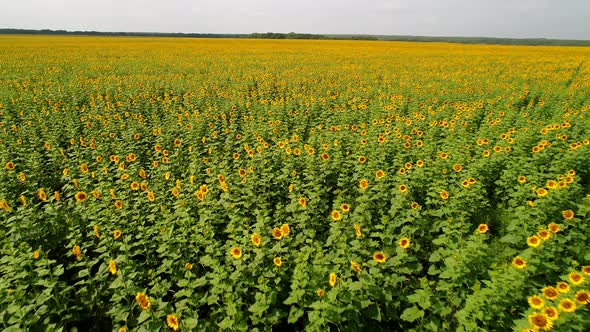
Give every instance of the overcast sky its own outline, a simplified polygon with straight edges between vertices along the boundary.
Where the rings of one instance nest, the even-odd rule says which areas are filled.
[[[18,28],[113,31],[155,32],[235,33],[276,32],[411,35],[442,36],[538,37],[572,39],[590,39],[590,0],[322,0],[97,0],[0,0],[0,27]]]

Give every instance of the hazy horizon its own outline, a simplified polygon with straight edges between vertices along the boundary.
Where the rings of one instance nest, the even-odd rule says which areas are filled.
[[[173,0],[166,2],[154,0],[105,0],[98,3],[87,0],[57,0],[53,1],[33,0],[23,0],[19,2],[0,0],[3,9],[0,13],[0,28],[117,32],[244,34],[265,32],[327,34],[402,35],[450,37],[544,38],[553,39],[590,39],[590,20],[585,19],[585,14],[590,12],[590,2],[579,0],[556,1],[552,0],[523,0],[516,2],[505,0],[481,0],[477,1],[459,0],[440,1],[430,0],[405,1],[379,0],[368,2],[357,0],[304,0],[294,1],[252,0],[248,1],[230,0],[203,0],[199,1]]]

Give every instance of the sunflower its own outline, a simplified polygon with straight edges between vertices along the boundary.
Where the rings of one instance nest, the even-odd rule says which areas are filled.
[[[586,290],[581,290],[576,293],[574,297],[576,302],[579,304],[583,305],[590,304],[590,292],[589,292]]]
[[[583,273],[589,276],[590,276],[590,266],[583,266],[581,270]]]
[[[414,202],[416,201],[412,202],[410,206],[411,206],[412,209],[417,209],[421,206],[416,202]]]
[[[559,291],[554,287],[549,286],[542,289],[543,296],[549,300],[554,301],[559,295]]]
[[[85,201],[88,197],[88,196],[85,192],[79,191],[81,192],[77,192],[74,197],[77,202],[81,202]]]
[[[290,226],[287,224],[283,224],[280,228],[281,233],[284,238],[290,234]]]
[[[488,225],[486,224],[480,224],[478,227],[477,231],[481,234],[487,233],[489,229]]]
[[[340,208],[344,213],[348,213],[350,210],[350,206],[348,204],[344,203],[343,202],[340,206]]]
[[[116,240],[120,238],[122,234],[121,230],[120,230],[116,229],[118,230],[113,231],[113,238]]]
[[[538,236],[534,235],[527,239],[527,245],[535,248],[540,246],[542,241],[541,240]]]
[[[386,259],[387,261],[387,256],[382,252],[375,252],[373,256],[373,260],[378,263],[385,263]]]
[[[399,241],[399,246],[403,249],[407,249],[410,245],[410,240],[406,237],[402,237]]]
[[[533,326],[535,331],[542,330],[548,331],[552,329],[553,324],[551,320],[546,317],[545,315],[537,313],[534,313],[530,315],[529,314],[528,319],[529,323]]]
[[[111,274],[114,275],[117,273],[117,266],[115,261],[111,259],[109,262],[109,263],[108,267]]]
[[[280,255],[279,257],[275,257],[273,260],[274,265],[277,267],[281,267],[282,265],[282,261]]]
[[[549,240],[551,237],[551,232],[544,229],[541,229],[538,233],[537,235],[542,239],[545,240]]]
[[[147,195],[148,201],[153,202],[155,200],[155,196],[154,192],[150,191],[148,191]]]
[[[576,272],[571,272],[568,276],[568,277],[572,284],[576,285],[576,286],[581,284],[585,281],[584,277]]]
[[[382,170],[377,170],[376,173],[376,179],[380,180],[381,179],[385,176],[385,172]]]
[[[330,157],[328,153],[322,153],[321,156],[322,160],[326,161],[330,159]]]
[[[363,190],[367,189],[369,184],[367,180],[366,179],[362,179],[361,181],[360,179],[359,185],[360,189],[364,189]]]
[[[2,200],[1,202],[0,200],[0,208],[1,208],[6,211],[10,211],[10,207],[7,202],[6,200]]]
[[[141,308],[144,310],[149,310],[151,306],[151,303],[148,296],[143,292],[138,292],[135,297],[136,301],[140,308]]]
[[[443,190],[440,192],[440,196],[443,200],[447,200],[449,197],[449,195],[447,191]]]
[[[466,188],[469,187],[469,182],[468,180],[464,180],[463,182],[462,180],[462,184],[461,182],[462,187]]]
[[[337,276],[334,272],[330,273],[329,278],[329,284],[332,288],[333,287],[336,285],[337,280]]]
[[[527,182],[527,180],[525,176],[519,176],[517,180],[518,180],[519,183],[523,184]]]
[[[357,239],[358,238],[362,237],[361,229],[360,225],[356,224],[355,223],[354,227],[356,235]]]
[[[341,220],[342,216],[340,212],[337,210],[333,210],[331,213],[331,218],[335,221],[337,221]]]
[[[34,250],[33,257],[35,260],[39,259],[40,255],[40,253],[37,249],[35,252]]]
[[[354,271],[358,273],[362,272],[362,267],[358,263],[353,260],[351,260],[351,267]]]
[[[260,247],[261,243],[261,235],[257,233],[253,233],[251,237],[251,240],[254,246],[259,247]]]
[[[240,248],[233,246],[230,251],[231,256],[235,259],[238,259],[242,257],[242,252]]]
[[[525,260],[518,256],[517,256],[513,259],[512,264],[512,265],[518,269],[522,269],[526,268],[527,264],[527,263]]]
[[[283,235],[280,229],[281,228],[276,227],[274,229],[273,227],[272,234],[273,238],[274,238],[278,240],[282,239]]]
[[[556,308],[551,306],[546,306],[542,311],[542,312],[550,321],[554,321],[558,319],[560,314]]]
[[[123,202],[119,200],[116,200],[114,203],[114,204],[117,209],[121,209],[123,206]]]
[[[140,186],[140,184],[136,182],[132,182],[130,185],[130,189],[134,191],[135,191],[139,190]]]
[[[458,164],[454,164],[453,166],[453,170],[456,172],[461,172],[462,170],[462,165]]]
[[[408,187],[405,185],[403,184],[398,187],[398,188],[401,194],[402,193],[406,193],[408,191]]]
[[[548,191],[544,188],[540,188],[536,190],[536,192],[539,197],[543,197],[547,195],[548,193]]]
[[[576,311],[576,303],[570,299],[568,298],[564,299],[559,302],[559,310],[563,312],[572,313]]]
[[[417,166],[421,168],[422,167],[424,166],[424,162],[422,160],[418,160],[416,163]]]
[[[560,230],[560,226],[558,224],[554,223],[550,223],[548,226],[548,228],[551,232],[555,234],[559,232]]]
[[[77,261],[80,261],[81,257],[81,249],[78,245],[74,245],[72,249],[72,253],[75,257]]]
[[[325,296],[325,294],[326,294],[324,289],[320,289],[316,290],[316,293],[319,298],[320,296],[320,298]]]
[[[530,297],[529,296],[528,301],[529,305],[534,309],[539,309],[543,308],[545,304],[544,302],[539,296],[535,295]]]
[[[306,198],[305,198],[301,197],[303,198],[299,198],[298,202],[300,206],[304,207],[304,209],[307,205],[307,201]]]
[[[98,239],[100,238],[99,227],[98,225],[94,225],[93,228],[93,232],[96,238]]]
[[[570,291],[570,287],[568,283],[561,281],[563,282],[559,282],[556,287],[560,293],[568,293]]]
[[[193,266],[191,263],[187,262],[185,264],[185,268],[188,270],[192,270]]]
[[[15,164],[11,161],[10,161],[6,163],[5,166],[8,171],[11,171],[15,169]]]
[[[574,218],[574,212],[571,210],[566,210],[562,212],[563,219],[570,220]]]

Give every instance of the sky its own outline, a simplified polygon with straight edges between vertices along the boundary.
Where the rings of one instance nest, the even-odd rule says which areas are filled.
[[[421,35],[426,36],[471,36],[529,38],[590,39],[590,1],[586,0],[348,0],[134,0],[0,0],[0,28],[53,29],[88,31],[217,33],[287,32],[333,34]]]

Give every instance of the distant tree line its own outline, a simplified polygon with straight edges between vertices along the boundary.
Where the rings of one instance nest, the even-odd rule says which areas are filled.
[[[317,34],[297,33],[293,32],[287,33],[277,33],[273,32],[244,34],[223,34],[201,33],[167,33],[145,32],[110,32],[88,31],[73,31],[44,29],[40,30],[30,29],[21,29],[1,28],[0,34],[20,34],[43,35],[72,35],[105,36],[156,37],[174,37],[197,38],[243,38],[266,39],[282,39],[349,40],[401,41],[430,42],[441,42],[475,44],[521,45],[573,46],[590,46],[590,40],[570,40],[538,38],[504,38],[482,37],[439,37],[395,35],[372,35],[350,34]]]

